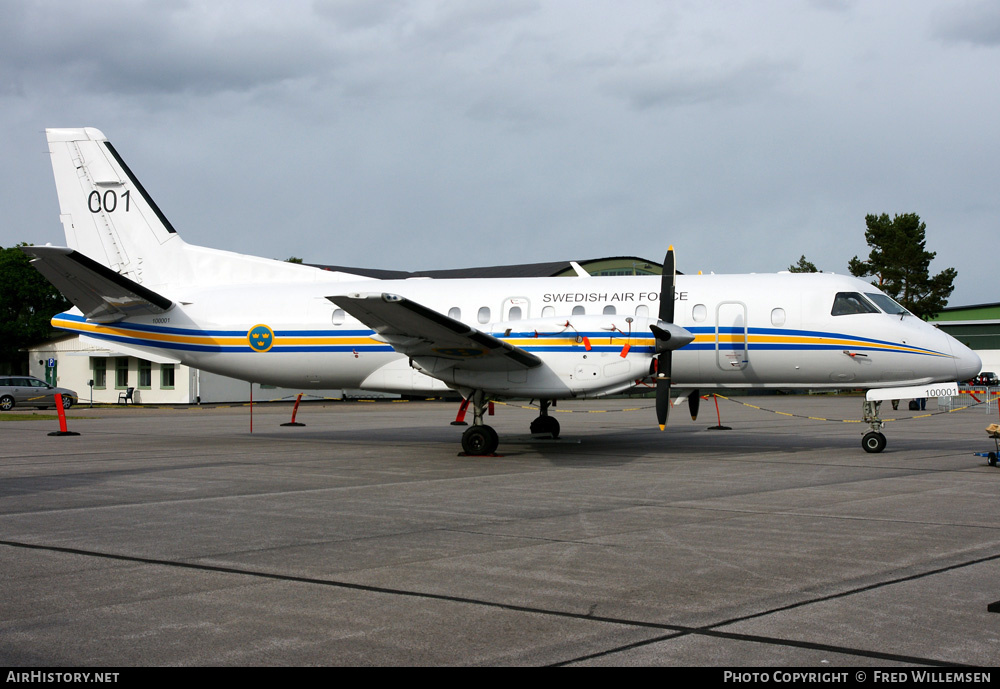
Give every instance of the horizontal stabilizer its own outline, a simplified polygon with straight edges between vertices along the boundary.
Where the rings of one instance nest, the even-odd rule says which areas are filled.
[[[96,262],[73,249],[62,247],[23,246],[22,250],[35,259],[30,263],[90,320],[101,323],[116,322],[132,316],[162,314],[174,305],[172,301]]]
[[[440,362],[449,362],[464,369],[483,371],[504,371],[529,369],[540,365],[541,361],[537,356],[417,303],[397,295],[381,293],[354,294],[327,298],[376,332],[378,337],[392,346],[396,351],[418,360],[434,359]]]

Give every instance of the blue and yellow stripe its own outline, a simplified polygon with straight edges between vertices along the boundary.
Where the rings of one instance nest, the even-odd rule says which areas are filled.
[[[220,353],[264,353],[251,347],[248,337],[251,328],[244,330],[210,330],[194,328],[182,328],[130,323],[100,324],[89,322],[81,316],[64,313],[54,317],[51,322],[54,327],[111,342],[184,351]],[[267,352],[394,352],[388,344],[372,339],[373,330],[275,330],[273,334],[273,343]]]
[[[253,349],[248,338],[252,328],[241,330],[213,330],[130,323],[101,324],[89,322],[81,316],[63,312],[51,320],[53,327],[111,342],[184,351],[223,353],[263,353],[263,348]],[[881,352],[952,358],[951,354],[901,343],[834,332],[764,328],[751,328],[746,331],[746,348],[753,351],[824,351]],[[543,333],[525,332],[493,333],[494,337],[528,352],[539,353],[576,352],[585,347],[584,338],[590,343],[590,351],[620,353],[625,344],[630,344],[630,353],[655,354],[655,342],[651,333],[623,333],[602,331]],[[392,346],[372,338],[375,332],[369,329],[339,330],[275,330],[269,352],[307,352],[311,353],[348,352],[393,352]],[[685,351],[711,351],[722,345],[735,350],[743,349],[744,332],[742,328],[721,328],[717,337],[715,327],[689,327],[696,339],[685,347]]]

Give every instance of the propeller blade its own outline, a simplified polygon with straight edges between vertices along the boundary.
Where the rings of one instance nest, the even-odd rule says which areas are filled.
[[[698,413],[700,401],[700,390],[692,390],[688,397],[688,405],[692,420],[696,420]]]
[[[668,250],[664,260],[659,299],[659,320],[669,323],[673,323],[674,319],[674,302],[676,271],[674,252],[672,244]]]
[[[667,351],[659,355],[656,377],[656,390],[655,405],[658,423],[661,431],[665,430],[670,404],[671,370],[671,352]]]
[[[670,332],[674,317],[674,301],[676,270],[673,246],[670,245],[664,260],[659,298],[659,321],[667,325],[667,329],[651,325],[656,341],[656,350],[661,352],[657,358],[656,389],[655,405],[658,423],[661,431],[665,430],[670,404],[671,366],[671,350],[686,343],[670,342],[675,333]]]

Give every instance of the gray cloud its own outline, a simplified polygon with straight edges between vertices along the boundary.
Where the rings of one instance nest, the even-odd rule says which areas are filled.
[[[1000,6],[995,2],[979,0],[974,2],[950,3],[940,7],[932,18],[932,33],[942,40],[953,42],[966,43],[983,46],[1000,46]]]
[[[785,74],[792,68],[788,65],[755,61],[732,67],[721,67],[713,70],[705,67],[698,69],[673,69],[660,65],[644,67],[619,68],[616,74],[605,77],[604,89],[627,99],[632,106],[641,110],[651,108],[709,104],[722,106],[743,103],[753,99],[766,98],[781,82]]]
[[[864,253],[863,218],[869,212],[918,212],[928,222],[928,248],[939,253],[933,269],[955,266],[960,274],[954,301],[996,301],[976,254],[995,239],[1000,206],[994,187],[1000,172],[1000,136],[993,122],[1000,98],[994,83],[998,60],[993,4],[962,4],[771,0],[755,3],[571,1],[339,0],[175,2],[25,0],[7,3],[0,31],[0,112],[6,168],[0,168],[0,200],[6,212],[0,243],[63,241],[42,132],[45,126],[96,126],[106,132],[187,241],[261,255],[408,269],[630,254],[659,258],[669,242],[678,248],[682,270],[733,272],[782,270],[804,253],[827,270],[845,270],[849,257]]]
[[[0,35],[3,62],[9,78],[27,90],[57,88],[124,95],[193,93],[201,95],[223,91],[243,91],[285,80],[300,78],[337,62],[337,52],[322,39],[321,27],[308,16],[241,12],[243,3],[131,2],[72,3],[48,1],[18,5],[5,19]]]

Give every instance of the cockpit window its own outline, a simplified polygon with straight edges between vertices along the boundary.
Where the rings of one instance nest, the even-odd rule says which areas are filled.
[[[853,293],[841,292],[836,295],[831,314],[835,316],[854,314],[875,313],[879,313],[878,309],[869,302],[859,293]]]
[[[909,314],[910,312],[889,296],[879,293],[866,293],[864,294],[885,312],[889,314],[896,315]]]

